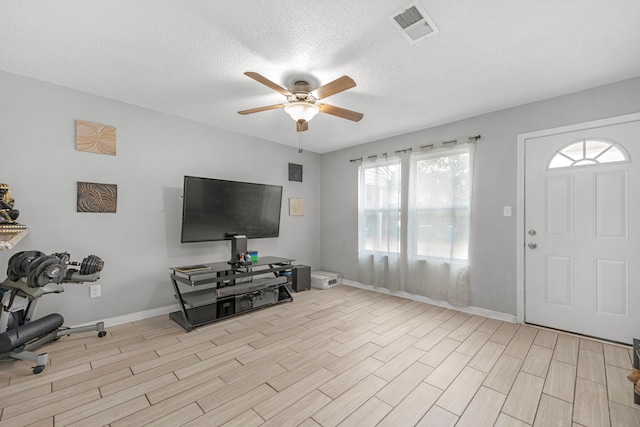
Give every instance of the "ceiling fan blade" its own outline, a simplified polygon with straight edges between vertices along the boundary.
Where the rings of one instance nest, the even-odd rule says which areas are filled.
[[[296,122],[296,128],[297,132],[307,131],[308,129],[308,121],[301,119]]]
[[[292,94],[287,90],[273,82],[261,75],[255,72],[245,72],[244,74],[253,79],[265,85],[275,91],[285,96],[289,96]]]
[[[363,114],[361,113],[334,106],[327,104],[320,104],[320,112],[336,116],[342,118],[350,120],[356,122],[360,121],[363,117]]]
[[[239,111],[238,113],[243,115],[255,113],[263,111],[282,108],[287,104],[276,104],[274,105],[273,105],[261,107],[245,110]]]
[[[323,99],[356,86],[356,82],[346,75],[341,77],[318,88],[311,92],[313,96],[317,99]]]

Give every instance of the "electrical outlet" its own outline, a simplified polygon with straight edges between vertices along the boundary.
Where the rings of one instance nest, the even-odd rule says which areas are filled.
[[[92,285],[89,287],[90,291],[90,298],[96,298],[101,296],[101,286],[98,284],[94,285]]]
[[[511,206],[504,206],[503,211],[503,215],[506,217],[510,217],[512,214]]]

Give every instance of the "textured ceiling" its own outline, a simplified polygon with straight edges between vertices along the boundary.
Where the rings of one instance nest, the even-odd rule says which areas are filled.
[[[325,102],[365,114],[358,124],[323,113],[315,117],[302,137],[305,150],[323,153],[492,111],[640,76],[640,0],[419,0],[439,32],[410,44],[388,18],[413,2],[402,0],[261,1],[257,0],[212,1],[146,0],[0,0],[0,69],[295,147],[299,142],[294,121],[281,109],[242,116],[236,111],[285,102],[284,97],[242,74],[253,70],[285,88],[297,80],[306,80],[318,87],[345,74],[356,80],[357,87],[328,98]]]

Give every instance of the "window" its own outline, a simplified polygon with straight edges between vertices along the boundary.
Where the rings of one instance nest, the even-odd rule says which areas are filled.
[[[359,168],[359,215],[358,280],[363,283],[384,288],[392,292],[399,291],[445,301],[455,305],[468,306],[468,259],[473,155],[475,143],[469,142],[450,144],[425,151],[412,151],[410,155],[404,151],[397,157],[364,161]]]
[[[415,243],[412,245],[413,255],[418,258],[430,258],[451,260],[467,260],[470,216],[470,178],[469,149],[464,148],[447,151],[435,151],[431,153],[415,155],[413,159],[413,185],[412,198],[414,209],[409,212],[409,219],[413,232],[411,233]]]
[[[359,233],[360,251],[399,253],[400,249],[400,237],[401,225],[400,221],[401,185],[401,167],[399,159],[386,160],[360,166],[360,228]]]
[[[608,163],[629,161],[628,156],[622,147],[614,142],[602,139],[584,139],[584,140],[572,143],[564,147],[556,152],[549,163],[548,169]]]

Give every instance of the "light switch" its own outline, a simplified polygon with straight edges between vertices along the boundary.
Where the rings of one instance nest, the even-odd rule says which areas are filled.
[[[503,211],[504,218],[505,217],[510,217],[512,214],[512,210],[511,206],[504,206]]]

